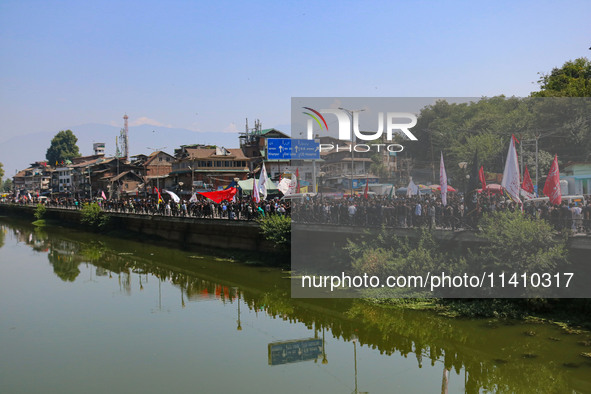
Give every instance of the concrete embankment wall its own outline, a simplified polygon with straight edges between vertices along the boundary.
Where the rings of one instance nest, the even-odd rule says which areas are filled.
[[[110,217],[110,227],[122,231],[126,231],[151,238],[158,238],[188,247],[194,246],[211,248],[234,249],[255,252],[273,252],[274,250],[271,244],[263,238],[256,222],[236,221],[213,219],[202,219],[114,213],[107,213]],[[47,208],[44,219],[55,220],[65,224],[80,225],[80,211],[67,209],[53,208]],[[34,221],[35,207],[29,206],[8,205],[0,204],[0,214],[10,216],[24,216]]]
[[[359,238],[366,230],[365,228],[344,226],[301,224],[292,224],[292,241],[300,245],[306,245],[306,253],[317,253],[326,252],[326,245],[332,245],[333,248],[338,248],[346,245],[348,239],[354,240]],[[433,233],[434,240],[443,241],[451,245],[460,247],[487,243],[484,239],[480,237],[473,231],[466,230],[458,231],[435,229]],[[567,244],[570,250],[591,252],[591,236],[582,234],[578,234],[570,237]],[[388,228],[387,231],[398,236],[411,238],[419,236],[419,232],[415,229],[401,228]],[[381,232],[381,228],[370,228],[370,233],[376,236]],[[557,242],[560,238],[557,234],[556,238]]]

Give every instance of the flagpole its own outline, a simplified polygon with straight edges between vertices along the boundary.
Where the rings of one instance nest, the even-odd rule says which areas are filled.
[[[523,166],[524,168],[523,161],[523,145],[522,143],[518,144],[520,145],[520,172],[521,178],[519,179],[523,180],[524,172]],[[524,141],[522,135],[522,141]]]
[[[538,142],[539,136],[536,135],[535,141],[536,151],[535,159],[536,165],[536,192],[537,196],[541,195],[539,193],[538,174]]]

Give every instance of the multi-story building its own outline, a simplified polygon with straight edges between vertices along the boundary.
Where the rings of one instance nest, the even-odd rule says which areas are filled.
[[[55,168],[53,179],[54,179],[53,186],[53,191],[59,193],[71,193],[75,190],[73,189],[72,174],[72,168],[65,166]],[[57,182],[57,188],[55,187]]]
[[[156,151],[148,155],[139,155],[133,156],[134,161],[132,161],[133,164],[144,168],[144,176],[146,187],[148,194],[153,193],[154,189],[171,188],[172,186],[173,180],[169,178],[169,175],[172,170],[172,165],[175,159],[172,155],[162,151]]]
[[[30,167],[20,171],[13,177],[13,187],[15,191],[20,191],[21,194],[30,193],[33,195],[41,195],[50,192],[52,174],[53,170],[47,166],[45,162],[34,162]]]
[[[183,194],[190,194],[193,190],[207,188],[211,189],[226,186],[236,179],[241,180],[247,179],[249,170],[250,159],[243,153],[242,149],[227,149],[222,147],[199,145],[187,145],[175,150],[175,156],[176,160],[172,164],[172,171],[169,176],[174,180],[174,184],[177,191]]]
[[[321,159],[323,159],[321,166],[322,181],[325,187],[331,191],[341,191],[345,192],[362,188],[369,179],[370,184],[378,182],[378,177],[372,173],[370,168],[373,161],[371,158],[372,152],[356,152],[351,141],[344,141],[336,139],[332,137],[320,137],[320,144],[333,145],[335,149],[321,151]]]

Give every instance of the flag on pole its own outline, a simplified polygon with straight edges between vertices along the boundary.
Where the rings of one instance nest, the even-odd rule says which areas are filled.
[[[198,201],[196,194],[198,193],[194,193],[190,199],[189,201],[190,203],[194,203]]]
[[[408,186],[407,187],[407,196],[412,196],[418,194],[418,186],[414,183],[412,179],[411,179]]]
[[[552,164],[547,178],[543,190],[544,194],[549,197],[549,201],[553,204],[560,205],[562,201],[560,182],[560,176],[558,163],[556,154]]]
[[[166,190],[164,192],[168,193],[171,197],[175,203],[179,203],[180,201],[180,199],[178,195],[177,195],[173,192]]]
[[[468,201],[474,201],[474,195],[479,187],[479,175],[478,154],[478,150],[476,150],[473,157],[472,164],[469,181],[468,180],[467,197]]]
[[[366,176],[366,183],[364,193],[364,198],[367,199],[368,199],[368,192],[369,180]]]
[[[105,191],[101,191],[101,195],[104,200],[107,200],[107,198],[104,192]]]
[[[526,166],[524,170],[524,178],[521,187],[521,194],[525,196],[526,198],[530,199],[535,198],[534,187],[527,166]]]
[[[259,193],[262,200],[266,199],[267,195],[267,178],[268,178],[265,166],[263,162],[262,167],[262,171],[261,169],[258,185]]]
[[[259,203],[260,201],[260,197],[257,185],[256,178],[257,177],[253,177],[253,187],[252,198],[255,203]]]
[[[486,188],[486,181],[483,166],[481,166],[479,172],[479,179],[481,183],[482,187],[482,190],[485,190]]]
[[[442,203],[445,207],[447,204],[447,191],[448,187],[447,182],[447,177],[444,162],[443,155],[441,151],[440,168],[440,181],[441,195]]]
[[[157,189],[159,188],[155,188],[158,195],[158,203],[164,202],[163,201],[160,191]]]
[[[394,185],[392,185],[389,193],[389,198],[391,201],[392,197],[394,190]]]
[[[300,193],[300,189],[299,176],[299,168],[296,168],[296,193]]]
[[[512,199],[516,202],[521,203],[519,196],[520,192],[520,174],[517,153],[515,147],[515,137],[513,136],[510,144],[504,170],[503,177],[501,185],[507,192]]]
[[[210,192],[197,192],[201,195],[215,202],[215,203],[219,203],[224,200],[228,200],[228,201],[232,200],[237,192],[237,188],[229,188],[221,190]]]
[[[296,179],[282,178],[280,182],[278,183],[277,187],[279,191],[280,191],[286,196],[293,194],[296,192],[297,183]]]

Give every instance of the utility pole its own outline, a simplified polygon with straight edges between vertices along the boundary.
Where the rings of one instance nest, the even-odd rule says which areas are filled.
[[[355,110],[350,110],[340,107],[338,109],[345,111],[349,116],[351,119],[351,181],[350,179],[351,185],[351,197],[353,197],[354,191],[353,185],[354,173],[354,143],[356,139],[354,135],[353,125],[354,121],[354,116],[355,112],[361,112],[365,111],[365,109]]]
[[[88,171],[88,175],[89,189],[89,197],[91,201],[92,199],[92,187],[90,171],[90,166],[87,167]]]

